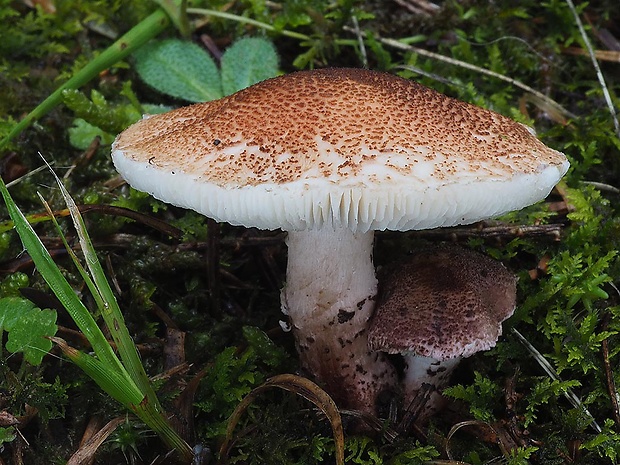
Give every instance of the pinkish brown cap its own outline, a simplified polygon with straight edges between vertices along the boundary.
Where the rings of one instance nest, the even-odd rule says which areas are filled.
[[[369,346],[371,350],[415,355],[433,358],[440,361],[458,357],[467,357],[479,351],[487,350],[494,346],[502,332],[501,323],[513,314],[516,303],[516,277],[499,262],[481,254],[460,247],[444,245],[426,248],[417,252],[403,264],[398,266],[387,276],[380,280],[381,297],[369,333]]]
[[[522,125],[496,113],[448,97],[415,83],[386,73],[357,69],[325,69],[293,73],[264,81],[220,100],[193,105],[141,120],[119,135],[112,147],[114,165],[130,185],[168,203],[189,208],[222,222],[268,229],[300,230],[320,228],[324,224],[347,227],[353,231],[422,229],[470,223],[521,208],[544,198],[565,173],[569,165],[564,155],[544,145]]]

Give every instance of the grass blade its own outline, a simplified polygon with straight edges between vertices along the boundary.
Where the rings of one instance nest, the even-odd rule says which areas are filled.
[[[63,276],[45,247],[11,197],[4,183],[0,178],[0,192],[24,246],[29,253],[38,270],[89,341],[95,351],[97,358],[85,354],[64,344],[61,348],[69,358],[81,368],[103,389],[112,397],[130,409],[165,441],[167,445],[175,449],[187,462],[193,458],[193,452],[189,446],[170,425],[158,400],[142,365],[136,348],[125,325],[121,312],[96,255],[77,207],[60,181],[56,177],[71,212],[80,235],[80,240],[92,278],[88,274],[73,254],[72,258],[85,278],[99,305],[105,321],[113,335],[123,362],[132,368],[128,369],[118,358],[92,316]]]
[[[60,189],[62,195],[68,208],[78,235],[82,251],[94,285],[92,290],[108,329],[116,345],[121,359],[131,378],[147,396],[151,402],[158,404],[157,398],[142,364],[139,355],[127,328],[121,311],[114,294],[109,284],[86,229],[84,221],[77,206],[64,185],[54,172],[50,169]]]
[[[38,270],[77,325],[91,343],[94,351],[101,360],[120,370],[124,369],[92,316],[66,280],[54,262],[52,258],[28,222],[11,197],[4,182],[0,179],[0,191],[16,229],[25,248],[28,252]]]
[[[143,400],[144,396],[133,382],[126,377],[110,368],[110,366],[93,357],[70,346],[62,339],[54,336],[51,340],[60,347],[64,355],[68,358],[80,368],[102,388],[107,394],[133,411]]]
[[[44,207],[56,229],[67,252],[88,288],[96,303],[99,309],[103,308],[103,302],[99,293],[95,285],[87,271],[83,267],[77,256],[67,241],[54,214],[46,200],[42,197],[41,193],[37,193]]]
[[[119,355],[122,361],[123,372],[127,374],[127,385],[135,386],[140,394],[140,400],[135,404],[132,400],[128,403],[122,402],[129,408],[170,446],[176,449],[184,458],[189,459],[193,456],[192,450],[171,426],[166,417],[142,364],[139,354],[126,326],[123,315],[97,256],[89,236],[82,216],[77,206],[62,182],[50,168],[71,215],[80,243],[90,275],[83,271],[88,278],[87,282],[99,307],[105,323],[116,344]],[[98,365],[90,365],[86,367],[92,370],[101,369]],[[104,374],[96,371],[92,373],[98,376]]]

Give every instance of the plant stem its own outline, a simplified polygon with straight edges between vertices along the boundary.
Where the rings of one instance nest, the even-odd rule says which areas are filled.
[[[280,30],[269,24],[265,23],[249,18],[233,14],[210,9],[198,8],[188,8],[186,13],[191,14],[207,16],[212,16],[252,25],[267,30],[279,33],[280,34],[289,37],[302,40],[311,40],[311,37],[307,35],[283,29]]]
[[[170,23],[169,17],[162,9],[158,9],[130,30],[94,59],[51,94],[16,125],[0,143],[0,150],[4,149],[9,142],[35,121],[47,114],[62,101],[62,92],[68,89],[76,89],[87,83],[101,72],[123,59],[164,30]]]

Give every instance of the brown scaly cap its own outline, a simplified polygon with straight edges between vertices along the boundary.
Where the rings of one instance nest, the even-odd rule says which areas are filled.
[[[266,228],[304,229],[330,222],[347,225],[354,230],[383,229],[406,230],[472,222],[525,206],[543,198],[569,167],[565,156],[545,146],[524,126],[498,114],[442,95],[411,81],[385,73],[359,69],[326,69],[294,73],[265,81],[220,100],[193,105],[144,119],[123,132],[113,144],[113,159],[121,174],[135,187],[168,202],[193,209],[220,220]],[[275,203],[260,220],[254,212],[257,204]],[[456,197],[464,197],[481,207],[459,206]],[[497,197],[501,188],[507,201],[497,203],[481,197]],[[296,199],[288,209],[279,196]],[[465,186],[466,194],[460,193],[455,185]],[[401,202],[393,206],[394,196]],[[438,204],[439,214],[431,210]],[[202,198],[185,199],[199,194]]]
[[[516,303],[516,277],[500,263],[486,256],[463,248],[451,246],[439,246],[425,249],[416,253],[405,263],[394,270],[380,282],[382,298],[377,308],[369,333],[369,345],[371,349],[391,353],[408,353],[443,360],[458,357],[466,357],[494,346],[502,331],[501,323],[513,314]]]

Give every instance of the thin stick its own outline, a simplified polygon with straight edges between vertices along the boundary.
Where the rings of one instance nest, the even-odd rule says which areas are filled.
[[[609,359],[609,349],[608,338],[601,341],[601,346],[608,391],[613,410],[613,417],[617,426],[620,426],[620,401],[614,378],[614,374]],[[609,313],[606,313],[603,319],[601,327],[602,331],[606,331],[608,326],[610,317]]]
[[[188,8],[187,11],[188,14],[217,17],[238,22],[240,23],[252,25],[263,29],[278,33],[285,36],[301,40],[311,40],[310,36],[285,29],[279,30],[270,24],[242,16],[211,9],[199,8]]]
[[[543,355],[516,329],[512,328],[513,333],[526,348],[550,378],[557,381],[561,381],[561,379],[557,372]],[[593,416],[572,389],[567,388],[564,395],[569,402],[576,408],[581,410],[591,421],[590,425],[597,433],[601,433],[602,429],[596,421]]]
[[[599,65],[593,48],[586,33],[582,22],[572,0],[566,0],[566,1],[574,17],[583,41],[587,49],[600,84],[610,113],[611,114],[617,136],[620,138],[620,123],[617,117],[616,111],[603,75]]]
[[[458,60],[436,53],[420,48],[409,45],[397,40],[375,36],[375,39],[384,44],[402,50],[409,51],[440,61],[467,69],[502,80],[522,89],[536,96],[550,105],[563,114],[573,119],[577,117],[558,103],[542,93],[519,81],[499,73],[462,61]],[[345,26],[345,30],[355,33],[355,29]],[[366,35],[362,30],[361,32],[362,36]]]
[[[366,50],[363,38],[361,34],[361,31],[359,27],[359,23],[356,16],[354,14],[351,19],[353,23],[356,36],[358,41],[358,45],[361,57],[363,67],[366,68],[368,67],[368,59]]]

